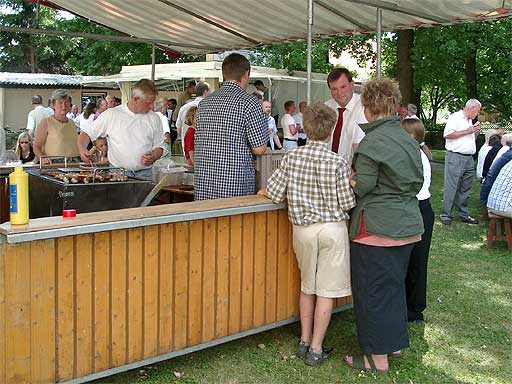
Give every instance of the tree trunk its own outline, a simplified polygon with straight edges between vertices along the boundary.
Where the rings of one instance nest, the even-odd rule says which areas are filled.
[[[467,95],[467,99],[478,99],[477,82],[477,62],[476,64],[477,50],[474,46],[468,53],[465,59],[465,76]]]
[[[397,78],[402,96],[402,103],[410,103],[413,99],[413,69],[411,63],[411,51],[413,46],[414,34],[414,30],[411,29],[407,30],[399,30],[397,33]]]

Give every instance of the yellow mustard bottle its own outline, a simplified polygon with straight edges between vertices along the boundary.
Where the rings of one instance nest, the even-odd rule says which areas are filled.
[[[17,166],[9,176],[10,192],[10,220],[11,224],[18,225],[27,224],[29,221],[29,195],[28,191],[29,187],[28,182],[28,174],[23,171],[23,167]]]

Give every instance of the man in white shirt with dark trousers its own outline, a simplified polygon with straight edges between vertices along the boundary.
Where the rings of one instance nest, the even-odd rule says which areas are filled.
[[[332,97],[324,103],[337,113],[337,122],[330,141],[328,145],[331,150],[343,156],[350,165],[354,153],[359,143],[364,138],[364,133],[358,124],[367,122],[360,100],[360,96],[354,92],[355,84],[349,70],[345,68],[335,68],[328,76],[327,81]]]
[[[455,208],[460,221],[469,224],[478,224],[479,221],[469,215],[468,204],[472,185],[475,174],[474,161],[473,156],[476,152],[476,138],[480,130],[480,126],[479,122],[474,123],[472,122],[478,115],[481,108],[481,103],[475,99],[471,99],[466,102],[464,109],[450,115],[446,124],[443,135],[446,140],[445,146],[446,150],[445,164],[443,208],[440,217],[443,224],[450,225],[453,217],[451,209]]]

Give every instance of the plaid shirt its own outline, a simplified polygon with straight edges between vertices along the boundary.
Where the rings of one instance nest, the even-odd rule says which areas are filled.
[[[345,159],[328,149],[327,143],[309,140],[305,146],[291,151],[285,154],[279,167],[272,175],[268,181],[267,188],[267,193],[275,203],[282,202],[287,198],[289,219],[293,224],[306,226],[317,222],[337,222],[348,219],[348,211],[356,205],[355,198],[349,183],[349,166]]]
[[[487,207],[494,210],[502,212],[506,212],[512,210],[512,160],[510,160],[500,171],[492,187],[488,197],[487,203]]]
[[[208,97],[201,101],[198,107],[195,136],[195,200],[223,198],[255,194],[255,170],[251,149],[265,145],[269,139],[268,124],[267,117],[263,112],[261,105],[255,97],[247,93],[238,83],[230,82],[225,82],[221,88]]]

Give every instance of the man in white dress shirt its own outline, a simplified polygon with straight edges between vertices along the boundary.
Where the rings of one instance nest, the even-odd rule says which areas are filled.
[[[364,138],[364,133],[358,124],[367,122],[360,100],[360,96],[354,92],[355,85],[350,71],[345,68],[335,68],[328,76],[327,81],[331,94],[332,98],[324,103],[337,112],[337,122],[329,143],[329,147],[335,152],[343,156],[350,164],[354,153],[359,143]]]
[[[473,180],[475,176],[475,172],[473,156],[476,152],[476,138],[480,130],[480,126],[479,122],[473,124],[473,120],[478,116],[481,108],[481,103],[475,99],[469,99],[463,110],[454,113],[449,116],[445,127],[443,136],[446,140],[445,146],[446,150],[445,164],[443,208],[440,217],[443,224],[447,225],[451,224],[452,218],[452,208],[455,208],[460,221],[470,224],[478,224],[479,221],[469,215],[468,204]]]

